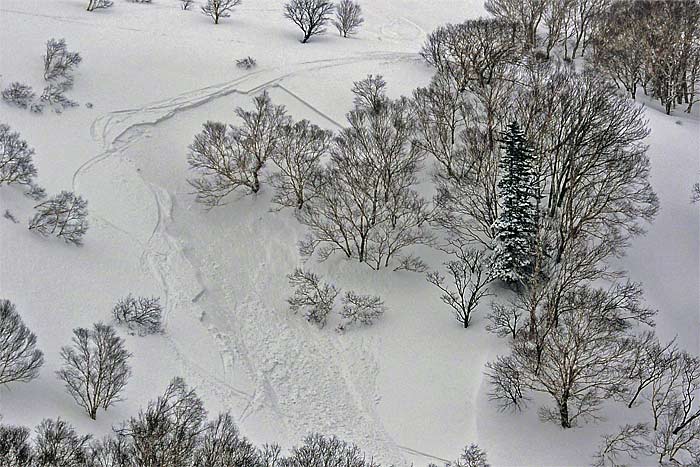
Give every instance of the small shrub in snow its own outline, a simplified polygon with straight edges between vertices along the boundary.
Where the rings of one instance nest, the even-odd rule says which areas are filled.
[[[11,104],[21,108],[28,108],[31,104],[35,96],[32,87],[18,82],[12,82],[7,88],[2,91],[2,99]]]
[[[46,53],[44,56],[44,78],[48,81],[68,81],[72,82],[72,73],[82,60],[81,56],[76,52],[72,52],[68,51],[65,39],[56,40],[52,38],[47,42],[46,49]]]
[[[341,329],[347,325],[359,322],[365,325],[370,325],[383,314],[386,310],[384,303],[379,296],[363,295],[359,295],[353,291],[349,291],[344,294],[342,298],[343,306],[340,312],[341,317],[345,320],[341,327]]]
[[[22,382],[27,382],[38,376],[38,372],[43,363],[43,353],[36,348],[36,336],[26,327],[13,304],[8,300],[0,298],[0,385],[6,384],[17,381]]]
[[[312,36],[322,34],[326,31],[325,27],[331,20],[330,16],[334,10],[334,6],[330,1],[322,0],[291,0],[285,4],[285,11],[284,15],[300,28],[304,35],[301,42],[306,43]]]
[[[254,68],[257,64],[256,60],[253,57],[249,56],[242,59],[240,59],[236,60],[236,65],[239,69],[240,68],[248,70]]]
[[[111,7],[114,3],[110,0],[89,0],[88,2],[87,11],[93,11],[96,9],[103,9]]]
[[[60,113],[67,108],[78,106],[78,103],[66,97],[65,92],[69,87],[68,81],[63,83],[55,84],[50,84],[44,88],[40,100],[42,105],[40,110],[32,108],[32,111],[37,111],[39,114],[45,105],[51,106],[55,112]]]
[[[193,3],[193,0],[180,0],[181,4],[181,9],[185,11],[188,11]]]
[[[12,132],[9,126],[5,124],[0,124],[0,187],[4,184],[16,184],[24,186],[28,189],[26,194],[32,198],[37,200],[43,198],[44,194],[43,190],[35,184],[34,179],[37,175],[37,171],[33,163],[34,150],[28,146],[27,142],[21,138],[18,132]]]
[[[99,323],[93,325],[93,329],[78,328],[74,329],[73,346],[66,346],[61,349],[61,356],[64,363],[61,369],[57,373],[58,378],[64,382],[69,393],[74,399],[78,405],[85,409],[91,418],[95,419],[99,408],[106,410],[114,403],[120,401],[120,394],[126,385],[130,374],[130,369],[127,363],[130,356],[129,352],[124,348],[124,342],[116,333],[113,327]]]
[[[135,297],[128,295],[127,297],[118,301],[113,310],[113,314],[117,322],[126,325],[129,329],[136,330],[141,334],[152,334],[162,332],[162,307],[160,303],[160,299],[155,297]]]
[[[335,8],[335,15],[336,19],[332,22],[338,30],[341,36],[346,37],[356,33],[359,28],[364,22],[361,6],[355,0],[342,0]]]
[[[0,425],[0,464],[4,467],[27,467],[31,466],[32,454],[32,450],[29,439],[30,435],[30,431],[25,427],[20,427]]]
[[[207,0],[205,5],[200,8],[203,14],[212,18],[215,24],[218,24],[220,19],[230,17],[230,13],[234,8],[242,3],[242,0]]]
[[[304,315],[308,321],[315,323],[322,327],[325,325],[328,314],[332,311],[334,302],[339,292],[334,286],[321,281],[319,276],[311,272],[305,271],[298,267],[293,273],[288,276],[290,285],[295,288],[294,295],[288,299],[291,310],[296,313],[300,310],[304,310]]]
[[[82,238],[88,229],[87,214],[87,201],[72,192],[63,191],[57,195],[35,206],[36,213],[29,223],[29,230],[33,230],[44,236],[53,235],[63,239],[68,243],[82,245]]]
[[[82,467],[88,465],[90,435],[79,436],[74,428],[67,422],[59,418],[55,420],[47,419],[43,420],[36,430],[34,466],[39,467]]]
[[[3,216],[5,218],[16,224],[19,223],[19,222],[9,210],[6,210]]]

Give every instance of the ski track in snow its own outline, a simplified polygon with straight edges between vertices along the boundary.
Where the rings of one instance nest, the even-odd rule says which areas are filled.
[[[174,319],[179,309],[191,313],[193,308],[201,310],[199,317],[219,345],[223,374],[214,373],[187,356],[186,343],[179,343],[166,334],[167,339],[186,370],[188,379],[211,390],[223,400],[242,402],[244,406],[237,418],[239,423],[263,408],[273,412],[276,420],[291,438],[299,439],[311,431],[332,432],[355,442],[384,462],[396,465],[408,464],[402,452],[440,460],[444,459],[396,444],[385,430],[375,410],[376,398],[374,383],[379,369],[371,349],[338,335],[319,332],[301,320],[289,320],[286,314],[265,305],[261,300],[270,291],[265,265],[278,259],[270,257],[277,245],[267,245],[264,259],[257,256],[247,258],[249,277],[235,280],[249,282],[250,295],[242,302],[227,296],[228,290],[224,286],[225,306],[209,306],[205,311],[198,301],[209,295],[202,278],[203,273],[190,262],[178,240],[167,231],[172,222],[173,198],[169,192],[138,175],[151,192],[157,209],[155,228],[146,242],[110,222],[107,213],[91,212],[91,216],[136,241],[142,248],[141,263],[155,275],[162,287],[165,309],[165,321]],[[85,162],[73,173],[73,190],[77,189],[81,177],[102,162],[121,154],[144,136],[146,128],[153,127],[177,114],[231,94],[253,95],[268,88],[276,87],[289,94],[319,116],[337,126],[341,125],[279,83],[299,73],[362,62],[415,60],[415,54],[379,52],[360,56],[304,62],[289,66],[286,72],[276,69],[259,70],[234,80],[185,93],[176,97],[134,109],[111,112],[96,119],[90,128],[91,136],[103,147],[103,152]],[[228,379],[235,358],[244,365],[256,388],[253,394],[235,387]],[[262,234],[249,222],[250,232],[239,241],[248,242]],[[278,245],[282,252],[289,245]],[[273,235],[268,242],[278,242]]]

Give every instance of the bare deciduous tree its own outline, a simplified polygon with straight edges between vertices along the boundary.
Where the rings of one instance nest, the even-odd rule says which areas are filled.
[[[322,129],[306,120],[302,120],[293,124],[285,124],[278,131],[278,144],[271,157],[280,171],[271,176],[270,181],[276,192],[272,201],[284,207],[302,208],[306,202],[312,200],[316,195],[315,190],[322,182],[322,176],[321,159],[329,153],[332,140],[332,132]]]
[[[325,325],[328,314],[332,311],[334,303],[339,291],[335,286],[321,281],[320,277],[314,273],[298,268],[293,273],[288,276],[290,285],[295,288],[294,295],[287,300],[290,305],[290,309],[295,313],[303,309],[304,315],[308,321],[315,323],[322,327]]]
[[[537,33],[540,25],[543,21],[547,4],[547,0],[486,0],[484,6],[486,10],[497,18],[517,24],[521,26],[524,36],[524,42],[527,47],[533,49],[537,47],[538,43],[538,38]]]
[[[118,437],[124,439],[133,464],[142,467],[185,466],[191,465],[201,435],[205,429],[203,423],[206,418],[206,412],[202,402],[193,389],[189,388],[181,378],[173,378],[163,395],[148,404],[147,408],[115,430]]]
[[[347,326],[358,322],[365,325],[372,325],[377,319],[383,315],[386,310],[383,300],[379,296],[361,295],[353,291],[348,291],[343,295],[342,300],[343,306],[340,312],[341,316],[344,320],[339,329],[343,330]]]
[[[192,467],[208,467],[255,466],[260,465],[256,448],[244,437],[240,433],[234,422],[233,418],[229,413],[219,414],[216,420],[209,422],[205,427],[194,456]]]
[[[447,261],[444,265],[450,276],[451,285],[445,283],[445,277],[435,270],[427,275],[428,281],[442,291],[441,300],[447,305],[451,307],[457,320],[466,328],[469,326],[472,314],[482,298],[490,294],[487,287],[491,280],[487,259],[483,251],[474,249],[462,244],[454,243],[450,248],[451,252],[456,256],[456,260]]]
[[[355,34],[359,28],[364,22],[361,6],[355,0],[340,0],[342,1],[335,6],[335,19],[333,23],[339,32],[341,36],[346,37]]]
[[[242,121],[241,127],[210,121],[205,123],[203,132],[197,135],[189,148],[188,162],[192,170],[199,174],[199,178],[190,179],[189,183],[196,189],[198,201],[210,207],[219,205],[227,195],[239,188],[248,188],[252,194],[260,191],[260,172],[277,147],[279,136],[279,129],[288,122],[284,107],[273,105],[267,92],[254,98],[254,111],[248,111],[242,108],[236,109],[236,114]]]
[[[35,206],[36,213],[29,223],[29,230],[33,230],[44,236],[55,235],[68,243],[82,245],[82,238],[88,229],[87,212],[87,201],[72,192],[62,191],[62,192]]]
[[[142,334],[152,334],[162,332],[162,308],[159,297],[134,297],[130,294],[126,297],[119,300],[113,309],[113,314],[117,322],[124,324],[131,330],[136,330]]]
[[[607,291],[584,286],[580,286],[565,295],[558,304],[556,318],[549,312],[540,321],[538,327],[547,326],[547,332],[543,335],[540,348],[536,348],[526,334],[520,334],[514,343],[511,356],[499,359],[495,364],[489,366],[494,398],[506,406],[517,405],[512,388],[516,380],[518,386],[527,390],[549,394],[555,402],[555,408],[543,408],[539,413],[545,420],[557,420],[563,428],[570,428],[579,419],[594,419],[602,401],[621,391],[627,381],[624,369],[632,348],[629,336],[630,325],[635,322],[649,322],[654,313],[640,305],[641,290],[633,284],[615,286]]]
[[[285,460],[284,465],[291,467],[314,467],[333,466],[356,467],[381,467],[372,458],[365,455],[356,445],[345,442],[334,436],[327,437],[317,433],[312,433],[305,438],[302,446],[296,446],[292,449],[290,454]]]
[[[322,186],[318,191],[318,199],[306,205],[296,214],[299,220],[310,228],[311,232],[301,246],[302,253],[309,256],[318,250],[321,261],[338,251],[375,269],[387,267],[396,259],[402,266],[419,263],[414,261],[402,262],[402,250],[413,245],[431,243],[433,239],[427,223],[430,214],[426,201],[414,190],[421,158],[420,150],[413,144],[413,123],[408,100],[404,98],[393,101],[384,95],[382,77],[370,77],[354,86],[356,107],[348,116],[350,127],[343,130],[336,140],[332,149],[331,160],[325,171]]]
[[[284,16],[289,19],[301,29],[303,33],[302,43],[306,43],[311,37],[325,33],[325,27],[331,20],[331,15],[334,10],[334,6],[332,2],[325,0],[291,0],[284,5],[285,12]]]
[[[0,425],[0,464],[9,467],[28,467],[32,465],[33,456],[32,447],[30,443],[30,430],[25,427],[18,427],[14,426]]]
[[[57,40],[52,38],[46,43],[46,52],[44,56],[44,78],[48,81],[62,81],[73,82],[72,73],[77,66],[81,63],[82,59],[79,53],[68,51],[65,39],[61,39]]]
[[[35,451],[34,459],[37,467],[82,467],[88,464],[90,435],[78,435],[72,425],[58,417],[56,420],[46,419],[36,428]]]
[[[0,385],[6,384],[17,381],[22,382],[27,382],[37,377],[39,369],[43,363],[43,353],[36,348],[36,337],[26,326],[19,315],[14,304],[6,299],[0,299]]]
[[[219,24],[219,20],[222,18],[228,18],[233,8],[241,4],[243,0],[207,0],[205,5],[200,8],[203,14],[212,18],[215,24]]]
[[[619,462],[626,459],[633,460],[637,460],[639,455],[650,454],[647,437],[649,433],[649,429],[647,425],[642,423],[632,425],[630,424],[620,427],[619,431],[613,434],[603,435],[600,447],[594,457],[593,467],[621,467],[624,465]]]
[[[64,365],[57,373],[58,378],[64,382],[69,393],[79,405],[86,410],[91,419],[96,419],[98,408],[106,410],[112,405],[121,400],[120,395],[127,383],[131,372],[127,362],[131,354],[124,347],[124,343],[111,326],[98,323],[93,325],[93,329],[77,328],[73,331],[73,345],[64,347],[60,350]]]
[[[45,194],[43,189],[37,186],[35,182],[37,171],[33,163],[34,150],[28,146],[27,142],[21,138],[18,132],[12,132],[9,126],[5,124],[0,124],[0,187],[4,184],[18,184],[27,187],[26,195],[36,200],[43,198]]]

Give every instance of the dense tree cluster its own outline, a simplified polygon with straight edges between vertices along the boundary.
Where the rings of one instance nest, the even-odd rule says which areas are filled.
[[[300,445],[292,447],[287,455],[283,455],[281,447],[275,444],[256,447],[238,430],[233,418],[228,412],[220,414],[212,420],[207,420],[207,413],[200,398],[181,378],[174,378],[160,397],[149,402],[146,408],[114,429],[114,433],[102,439],[97,439],[90,435],[81,435],[66,421],[60,419],[46,419],[37,426],[34,437],[27,428],[0,425],[0,463],[5,467],[161,467],[166,466],[189,467],[312,467],[317,466],[382,467],[357,446],[335,437],[311,432]],[[487,467],[486,463],[466,463],[465,467]],[[483,452],[472,448],[469,453],[481,455],[486,461]]]
[[[596,19],[592,45],[591,63],[635,99],[637,88],[641,86],[645,94],[658,99],[668,115],[678,105],[685,105],[688,113],[692,109],[700,83],[700,3],[696,0],[664,0],[656,1],[642,0],[636,1],[626,0],[612,3],[608,9]]]

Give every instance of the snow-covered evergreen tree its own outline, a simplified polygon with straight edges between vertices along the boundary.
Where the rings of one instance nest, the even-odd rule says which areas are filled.
[[[512,122],[503,135],[503,154],[500,161],[502,175],[498,185],[499,193],[502,203],[502,210],[494,225],[496,233],[494,249],[493,276],[509,283],[521,283],[527,279],[532,267],[533,248],[537,225],[537,210],[534,202],[536,194],[532,150],[529,146],[517,122]]]

